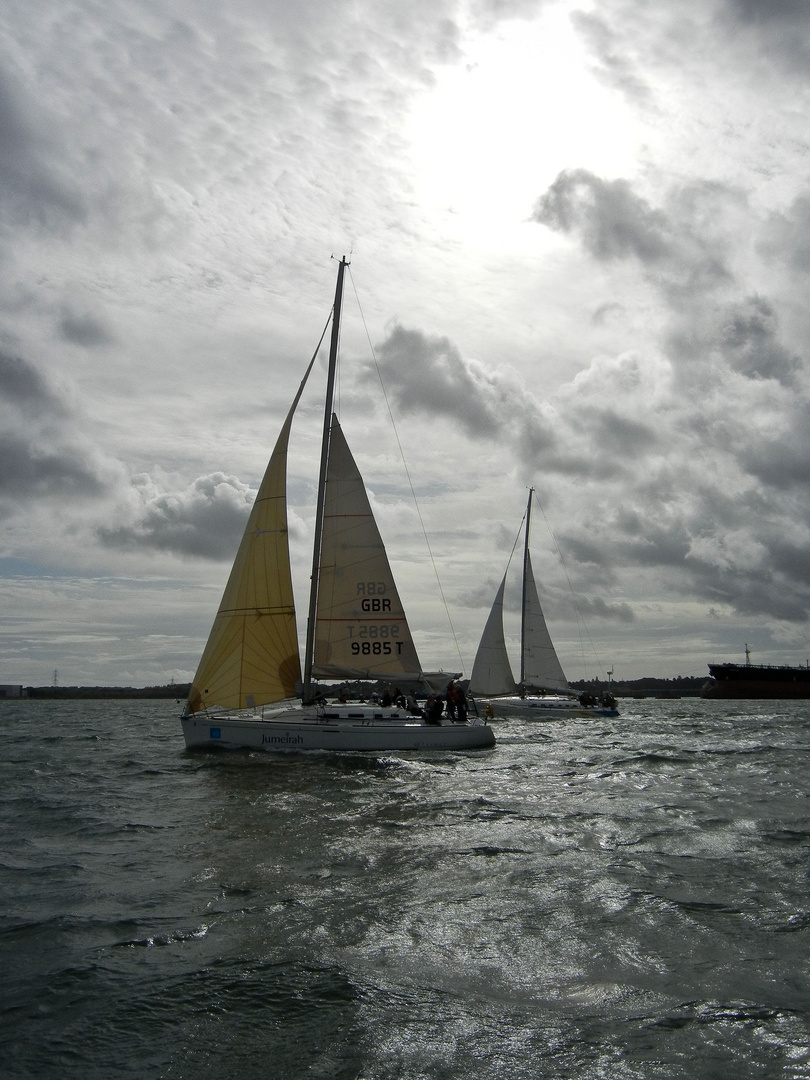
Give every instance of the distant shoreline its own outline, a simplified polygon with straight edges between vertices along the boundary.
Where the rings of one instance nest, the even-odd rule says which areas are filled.
[[[170,684],[163,686],[154,686],[141,688],[105,686],[72,686],[56,687],[52,686],[36,687],[23,687],[22,697],[8,698],[8,700],[35,699],[170,699],[186,700],[190,691],[190,684]]]
[[[6,700],[37,699],[164,699],[187,700],[192,684],[173,684],[140,688],[111,686],[23,686],[21,696],[6,696]],[[708,677],[680,677],[673,679],[644,678],[610,683],[609,688],[615,697],[698,697]],[[577,693],[606,689],[609,683],[599,680],[584,680],[570,682],[572,690]]]

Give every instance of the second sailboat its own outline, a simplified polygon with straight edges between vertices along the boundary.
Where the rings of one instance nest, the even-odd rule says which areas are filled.
[[[581,701],[570,687],[550,636],[540,602],[532,568],[529,546],[531,513],[534,489],[530,489],[525,519],[521,612],[520,681],[515,681],[507,651],[503,626],[503,603],[508,567],[499,587],[476,654],[469,686],[470,693],[477,699],[488,698],[492,710],[539,719],[548,718],[619,715],[611,696],[592,704]]]

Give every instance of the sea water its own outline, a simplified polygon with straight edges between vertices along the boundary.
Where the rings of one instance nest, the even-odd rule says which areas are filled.
[[[542,721],[496,720],[495,749],[460,753],[266,755],[185,751],[175,702],[0,701],[0,1074],[5,1078],[347,1078],[369,1080],[548,1078],[810,1078],[809,895],[808,891],[810,720],[808,703],[622,700],[619,719]]]

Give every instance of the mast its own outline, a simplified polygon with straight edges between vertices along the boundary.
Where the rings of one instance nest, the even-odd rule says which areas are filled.
[[[521,597],[521,627],[520,650],[520,677],[519,682],[521,695],[525,695],[525,668],[524,659],[526,632],[526,596],[529,549],[530,522],[532,499],[534,489],[530,487],[527,507],[524,542],[523,575]]]
[[[338,351],[344,274],[348,261],[344,255],[339,264],[333,312],[333,319],[328,368],[318,492],[317,499],[309,609],[305,650],[302,699],[306,705],[312,701],[312,674],[320,561],[324,513],[326,479]]]

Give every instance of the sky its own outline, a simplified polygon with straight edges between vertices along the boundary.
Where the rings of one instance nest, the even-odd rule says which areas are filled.
[[[58,0],[4,0],[0,31],[0,683],[150,685],[192,679],[269,453],[330,312],[338,257],[349,254],[338,395],[341,423],[365,479],[424,668],[470,672],[487,613],[517,537],[530,486],[537,490],[530,545],[548,626],[569,679],[708,676],[708,662],[741,661],[804,664],[810,657],[810,307],[810,5],[803,0],[598,0],[296,0]],[[320,357],[295,418],[289,465],[289,515],[300,633],[304,635],[325,357]],[[508,576],[506,630],[517,667],[518,554]]]

